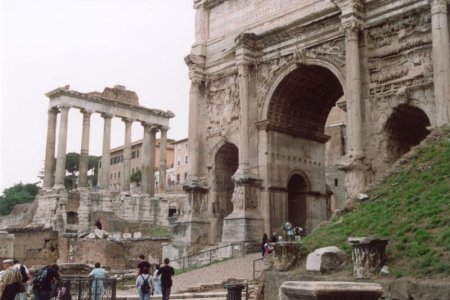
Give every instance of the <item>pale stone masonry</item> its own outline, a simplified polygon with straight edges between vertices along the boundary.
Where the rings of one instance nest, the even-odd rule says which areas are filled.
[[[449,123],[450,116],[450,56],[448,15],[449,0],[194,0],[196,37],[190,53],[186,58],[191,82],[189,117],[189,175],[184,187],[187,194],[181,213],[182,217],[175,229],[179,243],[217,242],[260,238],[263,232],[279,231],[285,221],[304,227],[308,232],[331,216],[331,208],[343,208],[342,194],[352,199],[371,182],[382,175],[391,164],[424,138],[431,128]],[[339,129],[346,142],[345,156],[333,166],[325,159],[325,144],[330,137],[324,133],[325,123],[332,107],[338,104],[346,111],[346,119]],[[335,174],[342,172],[345,190],[326,187],[326,166]],[[333,197],[340,199],[332,204]]]
[[[122,218],[132,221],[167,225],[168,201],[160,198],[154,200],[155,192],[155,178],[154,173],[156,132],[161,131],[160,143],[165,146],[169,127],[169,119],[174,117],[173,112],[147,108],[139,105],[138,95],[133,91],[126,90],[124,86],[117,85],[113,88],[106,87],[103,92],[82,93],[70,90],[69,86],[58,88],[46,94],[50,101],[48,116],[48,122],[44,180],[44,187],[37,197],[37,208],[30,226],[35,227],[43,226],[61,232],[82,230],[94,223],[90,215],[96,211],[112,212]],[[69,122],[69,109],[79,109],[83,116],[78,189],[74,192],[78,194],[79,203],[76,209],[66,207],[71,200],[64,187],[67,137]],[[124,123],[124,162],[122,166],[123,181],[121,185],[121,193],[117,195],[111,194],[110,190],[111,120],[116,117],[121,118]],[[87,179],[90,133],[90,117],[96,113],[100,114],[104,121],[103,131],[102,154],[99,171],[98,186],[99,190],[89,190]],[[134,194],[130,193],[131,155],[131,126],[133,122],[141,123],[144,128],[144,140],[142,153],[143,163],[142,194]],[[162,151],[160,158],[160,173],[166,174],[166,152]],[[60,115],[58,134],[58,149],[55,166],[56,126],[58,114]]]

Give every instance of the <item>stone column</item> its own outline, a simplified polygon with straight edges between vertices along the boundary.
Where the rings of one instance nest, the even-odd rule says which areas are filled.
[[[199,124],[198,115],[198,105],[199,99],[201,92],[201,88],[202,82],[194,78],[191,82],[189,102],[189,114],[188,143],[188,151],[189,155],[188,174],[189,180],[192,182],[197,182],[199,175],[199,145],[198,122]]]
[[[56,127],[58,110],[54,108],[48,109],[48,119],[47,136],[46,151],[44,173],[44,181],[43,185],[45,189],[53,186],[54,182],[55,160],[55,154],[56,132]]]
[[[122,118],[122,120],[125,124],[125,131],[124,152],[123,156],[122,187],[122,191],[125,192],[129,192],[130,190],[130,183],[131,155],[131,146],[132,120],[127,118]]]
[[[166,127],[160,127],[161,136],[160,141],[160,158],[159,179],[159,193],[164,194],[166,191],[166,182],[167,160],[167,132],[168,128]]]
[[[363,154],[362,137],[362,119],[361,87],[360,67],[359,44],[358,38],[359,32],[359,28],[354,22],[343,25],[346,35],[346,91],[345,96],[347,103],[347,119],[348,153]]]
[[[69,111],[69,107],[64,106],[59,108],[61,112],[59,128],[58,143],[58,152],[56,164],[55,183],[55,188],[64,188],[65,170],[66,154],[67,138],[68,116]]]
[[[436,106],[436,125],[441,126],[448,123],[450,119],[450,58],[449,35],[448,23],[447,0],[429,0],[431,6],[432,24],[432,45],[433,67],[433,72],[434,90]]]
[[[150,136],[151,136],[150,132],[151,124],[149,124],[142,122],[142,124],[144,131],[143,144],[141,156],[142,157],[142,161],[141,184],[141,193],[144,194],[149,194],[149,185],[150,163],[150,158],[148,154],[149,152],[150,154]]]
[[[104,113],[102,116],[104,120],[103,143],[101,163],[101,169],[99,181],[99,187],[103,189],[109,189],[110,175],[110,155],[111,133],[111,120],[113,116],[109,114]]]
[[[79,188],[86,188],[88,185],[88,177],[87,172],[88,174],[89,156],[89,144],[90,126],[90,122],[91,112],[86,110],[82,110],[83,115],[82,132],[81,150],[80,154],[79,171]]]
[[[252,41],[252,36],[244,36],[238,38],[238,42],[242,47],[238,48],[236,57],[242,61],[238,64],[239,86],[240,114],[239,141],[239,165],[238,169],[232,178],[235,185],[232,198],[233,206],[233,210],[231,214],[224,218],[224,223],[222,237],[222,242],[228,242],[248,240],[258,240],[263,233],[263,219],[258,210],[258,189],[261,180],[256,175],[251,172],[249,165],[249,100],[249,88],[250,84],[249,79],[250,66],[243,54],[249,41]]]
[[[149,152],[145,153],[142,154],[144,155],[148,155],[149,157],[150,172],[149,172],[148,193],[150,197],[154,197],[155,193],[155,167],[156,141],[156,137],[157,127],[153,125],[150,129],[150,131]]]

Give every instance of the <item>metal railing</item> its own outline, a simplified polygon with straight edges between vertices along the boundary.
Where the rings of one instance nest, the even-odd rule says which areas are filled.
[[[265,257],[263,257],[253,260],[253,280],[256,280],[257,276],[256,275],[257,273],[260,274],[263,272],[264,268],[260,269],[262,270],[257,270],[256,267],[256,263],[262,261],[264,263],[265,263],[264,261]]]
[[[116,278],[92,279],[87,277],[75,276],[63,276],[60,281],[55,287],[53,294],[54,299],[69,300],[81,300],[87,299],[92,300],[109,299],[113,300],[116,299]]]
[[[253,248],[254,244],[259,245],[259,242],[253,241],[243,241],[241,242],[237,242],[207,250],[194,254],[175,259],[171,261],[172,266],[177,269],[182,269],[183,271],[187,268],[201,266],[213,263],[213,262],[233,258],[238,253],[242,255],[253,252]],[[223,250],[221,255],[218,251]],[[228,248],[228,251],[224,250]]]

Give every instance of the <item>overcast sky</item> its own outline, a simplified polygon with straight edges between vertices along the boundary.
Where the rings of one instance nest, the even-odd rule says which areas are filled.
[[[48,99],[44,93],[70,83],[70,89],[81,92],[102,91],[105,86],[123,85],[137,93],[142,106],[172,111],[177,116],[170,121],[169,138],[180,139],[187,137],[189,84],[188,71],[183,59],[189,52],[194,40],[194,12],[191,0],[0,0],[0,41],[1,73],[0,129],[1,137],[0,152],[0,194],[6,188],[20,182],[27,183],[37,182],[39,172],[43,167],[46,139]],[[81,143],[81,128],[82,116],[78,109],[70,109],[67,152],[79,152]],[[93,156],[101,154],[103,124],[99,115],[95,113],[91,118],[90,152]],[[124,138],[124,124],[116,117],[112,125],[112,147],[122,146]],[[139,124],[133,124],[132,140],[142,139],[142,131]]]

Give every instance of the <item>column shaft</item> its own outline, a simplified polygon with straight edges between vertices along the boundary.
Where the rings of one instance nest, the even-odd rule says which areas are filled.
[[[83,110],[82,136],[81,147],[79,167],[79,187],[88,187],[88,175],[87,175],[89,167],[89,150],[90,128],[90,120],[91,112]]]
[[[55,109],[48,109],[48,119],[47,136],[46,151],[44,171],[44,180],[43,187],[52,187],[54,183],[55,159],[55,153],[56,133],[57,115],[58,111]]]
[[[103,143],[101,163],[101,169],[99,183],[100,188],[105,189],[109,189],[110,175],[110,155],[111,133],[111,123],[112,115],[102,114],[102,116],[104,119]]]
[[[346,91],[345,95],[347,103],[347,120],[348,152],[363,153],[362,140],[362,115],[361,92],[360,63],[358,37],[358,27],[348,27],[346,30]]]
[[[149,152],[143,154],[149,156],[149,163],[150,167],[149,178],[149,184],[148,193],[150,197],[154,197],[155,193],[155,169],[156,141],[156,134],[157,128],[153,126],[150,129],[150,135]]]
[[[239,154],[239,168],[241,171],[249,169],[249,139],[248,116],[248,99],[249,95],[248,86],[249,68],[248,64],[241,64],[238,66],[239,76],[239,86],[240,108],[240,124],[239,131],[240,137],[239,141],[240,145]]]
[[[450,57],[449,36],[447,7],[447,0],[431,0],[432,28],[432,45],[433,67],[433,75],[436,110],[436,125],[440,126],[448,123],[450,119]]]
[[[149,152],[150,154],[150,125],[142,123],[144,129],[143,146],[141,154],[142,162],[141,183],[141,192],[145,194],[149,194],[149,180],[150,168],[150,158],[148,154]]]
[[[162,194],[166,192],[166,182],[167,160],[167,128],[161,128],[160,131],[161,131],[160,146],[160,158],[159,179],[159,193],[161,193]]]
[[[198,115],[198,105],[200,94],[201,81],[195,79],[191,81],[189,104],[189,118],[188,139],[189,143],[188,144],[189,162],[188,166],[190,179],[197,180],[199,175],[199,143],[198,122],[199,124]]]
[[[122,119],[125,124],[125,131],[124,152],[123,156],[122,187],[122,191],[129,192],[130,190],[130,183],[131,155],[131,137],[132,121],[128,119]]]
[[[69,107],[60,107],[61,114],[60,119],[58,141],[58,152],[56,164],[55,182],[55,186],[59,188],[64,188],[65,171],[66,155],[67,137],[68,117]]]

